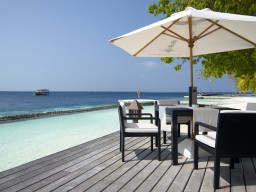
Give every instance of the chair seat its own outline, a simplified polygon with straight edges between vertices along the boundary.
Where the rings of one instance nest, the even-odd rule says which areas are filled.
[[[127,123],[127,127],[125,128],[125,132],[134,133],[146,133],[144,132],[151,133],[157,133],[158,131],[158,127],[156,125],[147,123]]]
[[[213,148],[215,148],[216,136],[216,134],[212,133],[211,134],[203,135],[196,135],[195,139]]]

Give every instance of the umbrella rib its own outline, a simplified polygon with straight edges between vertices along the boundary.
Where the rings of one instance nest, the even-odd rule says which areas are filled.
[[[165,33],[162,34],[172,37],[176,39],[180,39],[179,40],[187,42],[187,40],[173,35]]]
[[[200,39],[218,30],[222,28],[220,27],[217,28],[205,34],[200,37],[199,36],[196,40]]]
[[[178,39],[182,40],[187,42],[188,40],[182,36],[167,28],[163,26],[160,26],[163,28],[167,31],[174,34],[175,35],[177,36],[174,36],[170,34],[164,33],[164,34],[175,38]]]
[[[219,29],[220,27],[207,33],[206,32],[211,28],[216,25],[217,22],[219,22],[219,20],[217,20],[204,30],[197,36],[197,40],[202,38],[206,36]]]
[[[256,43],[251,41],[251,40],[248,39],[238,34],[233,31],[232,31],[229,29],[217,23],[214,25],[216,25],[225,30],[242,39],[250,43],[256,47]],[[209,22],[214,23],[214,22],[208,19],[207,19]]]
[[[136,56],[148,46],[153,42],[160,36],[165,33],[166,29],[160,33],[150,41],[138,51],[134,54],[132,55],[135,56]],[[171,27],[178,22],[178,21],[182,18],[178,19],[175,21],[169,26],[167,27],[170,28]]]

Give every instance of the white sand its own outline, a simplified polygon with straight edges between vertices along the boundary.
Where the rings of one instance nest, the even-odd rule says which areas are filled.
[[[230,97],[230,99],[224,99],[226,100],[220,103],[215,104],[219,106],[234,108],[237,109],[245,110],[246,108],[247,103],[256,103],[256,97],[250,97],[246,96],[248,97]]]

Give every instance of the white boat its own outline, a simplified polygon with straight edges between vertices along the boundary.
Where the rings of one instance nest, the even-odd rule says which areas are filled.
[[[35,91],[35,95],[38,96],[44,96],[49,94],[49,90],[47,89],[38,89]]]

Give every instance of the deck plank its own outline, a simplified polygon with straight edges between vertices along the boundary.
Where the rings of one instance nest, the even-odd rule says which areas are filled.
[[[149,147],[147,150],[149,153],[150,151],[149,155],[144,157],[142,161],[139,161],[136,165],[136,167],[133,167],[126,172],[125,175],[123,175],[118,178],[105,189],[103,190],[106,191],[110,191],[112,192],[117,191],[124,187],[128,182],[132,180],[134,176],[135,176],[146,167],[149,163],[153,161],[157,161],[158,163],[158,160],[156,160],[157,156],[157,150],[155,150],[152,152],[151,153]],[[131,160],[129,160],[128,159],[127,164],[130,164]],[[140,158],[136,158],[138,159],[133,159],[136,161],[140,160]],[[140,151],[142,149],[137,149],[137,151]]]
[[[59,172],[49,177],[48,176],[47,182],[44,180],[44,183],[41,181],[38,182],[26,189],[27,190],[32,187],[33,187],[34,190],[36,188],[40,191],[47,191],[55,189],[59,187],[80,176],[81,175],[86,173],[91,170],[98,169],[97,165],[98,166],[99,166],[110,159],[113,161],[116,159],[118,160],[119,158],[114,156],[116,156],[120,154],[119,149],[117,145],[114,151],[108,151],[109,153],[103,156],[98,156],[98,159],[83,164],[83,167],[80,167],[80,165],[78,169],[71,168],[73,169],[68,168],[63,170],[68,172],[68,174],[61,177],[61,172]],[[135,140],[130,140],[127,144],[128,147],[143,141],[139,141],[138,139],[133,139]],[[55,175],[59,175],[60,178],[55,179]],[[42,188],[40,189],[39,190],[38,188]]]
[[[199,158],[198,166],[198,170],[193,170],[192,174],[184,191],[187,192],[192,192],[199,191],[205,174],[206,168],[208,161],[209,157],[201,157],[203,158]]]
[[[230,170],[229,163],[228,159],[224,160],[221,161],[220,166],[221,166],[220,169],[220,188],[215,191],[217,192],[230,192],[231,188],[230,183]]]
[[[170,151],[165,152],[166,150],[163,153],[163,155],[164,157],[166,152],[168,155],[166,159],[164,159],[162,163],[155,169],[153,173],[150,174],[146,180],[142,183],[138,189],[136,189],[136,192],[140,192],[151,191],[156,185],[159,181],[165,174],[168,169],[171,165],[172,164],[171,159],[171,155]]]
[[[176,192],[180,192],[184,191],[185,188],[187,183],[188,179],[192,173],[193,169],[193,163],[192,159],[187,159],[186,162],[181,169],[174,181],[171,185],[169,189],[167,190],[170,192],[174,191]]]
[[[157,161],[157,148],[152,152],[150,151],[150,138],[127,138],[126,143],[125,162],[121,162],[121,154],[119,148],[119,132],[114,133],[106,136],[39,159],[0,173],[0,191],[14,191],[28,192],[36,191],[40,192],[57,191],[73,191],[77,192],[82,191],[135,191],[140,192],[155,191],[173,191],[177,192],[181,191],[190,192],[198,191],[203,192],[209,192],[213,191],[213,163],[212,158],[203,157],[199,159],[199,170],[193,170],[193,159],[189,159],[179,156],[179,164],[175,166],[172,165],[171,156],[171,144],[169,138],[167,144],[161,144],[162,154],[162,161]],[[221,163],[220,189],[215,192],[223,192],[230,191],[234,192],[241,191],[256,191],[256,158],[241,159],[241,163],[235,164],[235,169],[230,170],[226,161]],[[180,140],[184,138],[183,134]]]
[[[235,168],[231,170],[231,192],[246,192],[246,191],[243,175],[243,171],[242,167],[240,163],[235,163],[234,167]]]
[[[167,191],[168,189],[175,179],[180,170],[183,166],[186,160],[186,158],[179,157],[179,164],[175,166],[171,165],[164,175],[155,186],[152,191],[155,192],[163,191]]]
[[[210,157],[210,159],[208,161],[207,166],[203,180],[201,185],[200,192],[212,192],[214,191],[213,184],[213,171],[214,163],[212,157]]]
[[[92,177],[96,175],[100,175],[101,178],[100,179],[109,174],[118,167],[122,166],[124,164],[120,161],[121,157],[121,154],[119,153],[118,155],[108,161],[107,161],[102,164],[101,164],[93,169],[92,169],[85,173],[80,173],[82,174],[78,177],[72,180],[71,180],[64,185],[60,187],[53,191],[66,191],[66,189],[77,191],[83,191],[88,188],[88,184],[90,187],[95,181],[92,180],[94,179],[89,179]],[[146,146],[147,145],[148,147],[148,142],[146,142],[150,140],[147,140],[145,141],[137,143],[135,146],[132,147]],[[131,156],[135,156],[136,155],[132,152],[131,152]],[[128,154],[129,156],[130,154],[130,153]]]
[[[256,182],[255,184],[256,179],[256,175],[255,168],[253,164],[251,159],[247,158],[243,158],[242,160],[242,164],[244,173],[244,175],[246,190],[248,192],[255,192],[256,186]]]
[[[158,166],[162,163],[162,161],[158,161],[156,156],[153,161],[149,162],[148,165],[135,176],[122,188],[121,187],[121,191],[127,192],[134,191],[148,178],[148,176],[152,174],[152,172],[156,170]],[[162,157],[163,161],[168,155],[167,153],[163,153]]]

